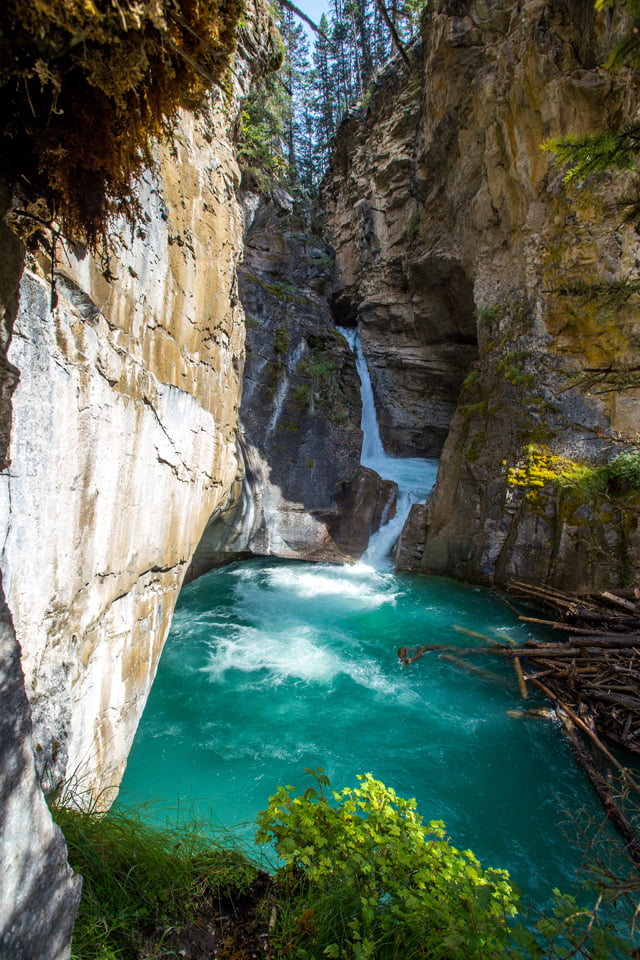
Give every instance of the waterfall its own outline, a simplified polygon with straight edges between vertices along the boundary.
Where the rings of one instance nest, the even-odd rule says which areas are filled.
[[[361,455],[361,464],[375,470],[383,476],[379,469],[387,459],[382,442],[377,416],[372,385],[368,367],[362,348],[360,340],[356,332],[353,349],[356,357],[356,367],[360,378],[362,407],[361,426],[363,434],[363,443]]]
[[[363,437],[361,464],[375,470],[382,478],[394,481],[398,487],[398,496],[395,515],[378,530],[370,539],[367,549],[362,557],[362,562],[376,569],[392,568],[391,554],[413,504],[425,501],[436,480],[439,461],[430,459],[392,457],[386,454],[381,438],[370,375],[357,330],[338,327],[356,356],[356,366],[360,378],[362,407],[361,426]]]

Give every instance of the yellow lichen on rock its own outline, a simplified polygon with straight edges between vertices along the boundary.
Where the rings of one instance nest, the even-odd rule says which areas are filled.
[[[577,469],[579,465],[567,458],[554,454],[547,446],[530,444],[525,447],[524,455],[517,465],[508,469],[507,474],[507,482],[510,487],[519,487],[527,489],[526,498],[533,499],[539,489],[550,483],[556,483],[560,477],[567,477]]]

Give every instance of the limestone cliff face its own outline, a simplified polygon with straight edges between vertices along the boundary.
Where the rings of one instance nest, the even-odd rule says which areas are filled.
[[[388,453],[404,456],[438,456],[446,437],[462,379],[477,354],[472,283],[457,260],[444,254],[427,257],[418,236],[421,213],[415,193],[417,134],[423,108],[419,75],[409,76],[403,62],[394,61],[379,77],[368,108],[353,110],[342,125],[323,190],[323,208],[327,214],[329,236],[336,250],[335,314],[341,322],[357,324],[371,375],[383,442]],[[410,52],[416,71],[421,70],[422,45],[415,45]]]
[[[5,600],[0,578],[0,757],[0,874],[2,878],[0,897],[0,957],[15,960],[62,960],[67,957],[80,893],[80,879],[72,874],[66,860],[66,848],[60,831],[54,826],[41,789],[35,762],[30,709],[25,690],[20,647]],[[17,380],[17,371],[6,361],[6,351],[18,303],[18,289],[24,254],[22,246],[5,225],[0,223],[0,243],[3,253],[0,275],[0,396],[3,429],[0,435],[0,456],[6,469],[12,393]],[[5,213],[8,206],[6,191],[1,189],[0,210]]]
[[[1,565],[8,603],[20,643],[40,768],[54,782],[66,775],[79,791],[108,804],[120,779],[187,567],[210,515],[226,501],[237,474],[236,435],[244,344],[243,313],[237,297],[236,266],[242,248],[242,213],[236,197],[239,175],[230,138],[232,112],[220,93],[197,114],[182,113],[173,144],[159,149],[155,165],[138,187],[144,215],[134,231],[124,226],[113,232],[110,262],[101,262],[65,245],[57,260],[52,295],[49,263],[33,261],[24,275],[8,359],[21,374],[14,396],[9,465],[2,476],[3,542]],[[269,22],[258,8],[245,32],[234,70],[238,85],[247,87],[251,70],[265,69],[273,51]]]
[[[608,496],[595,497],[578,489],[560,490],[553,478],[564,462],[605,463],[635,438],[640,417],[640,394],[609,382],[596,388],[583,373],[592,368],[628,369],[639,363],[640,317],[638,294],[624,283],[638,279],[639,238],[633,226],[624,223],[612,199],[629,185],[607,177],[569,194],[539,144],[554,136],[592,131],[636,115],[638,100],[635,78],[610,75],[600,66],[614,39],[615,26],[605,14],[595,14],[590,0],[554,3],[469,0],[454,3],[440,0],[424,13],[422,45],[414,48],[415,77],[399,67],[381,78],[367,111],[346,123],[326,188],[338,250],[337,299],[357,315],[364,334],[378,325],[391,343],[391,364],[402,377],[397,358],[409,337],[423,370],[440,358],[445,341],[459,360],[456,385],[448,394],[450,421],[436,492],[428,508],[414,509],[400,544],[398,562],[402,567],[487,582],[504,582],[513,576],[584,589],[630,579],[640,558],[636,502]],[[434,419],[427,402],[438,379],[434,372],[431,384],[418,391],[426,401],[421,418],[430,429]],[[387,425],[398,420],[379,386],[378,397]],[[346,251],[355,231],[359,246],[355,261]],[[377,257],[382,267],[382,285],[370,276]],[[413,368],[406,374],[412,390],[417,382]],[[416,331],[431,331],[420,342]],[[469,368],[476,348],[480,359]]]
[[[241,495],[236,495],[228,510],[214,516],[196,553],[191,575],[234,555],[264,555],[334,562],[360,556],[367,544],[370,530],[380,525],[380,479],[370,471],[363,472],[359,466],[362,435],[359,426],[361,411],[359,384],[354,358],[344,337],[336,330],[330,304],[333,253],[311,227],[310,211],[277,186],[264,196],[251,190],[248,177],[242,194],[245,217],[244,261],[239,270],[239,293],[246,315],[247,343],[241,411],[243,475]]]

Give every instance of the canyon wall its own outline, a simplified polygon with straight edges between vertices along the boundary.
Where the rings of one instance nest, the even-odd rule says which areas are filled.
[[[277,58],[273,29],[265,11],[255,7],[242,32],[234,67],[235,109],[219,90],[196,113],[182,112],[172,141],[158,148],[156,163],[140,180],[138,192],[142,213],[134,229],[125,223],[113,227],[108,258],[92,257],[80,248],[61,242],[54,266],[43,254],[31,257],[25,270],[8,358],[21,377],[14,393],[9,463],[2,475],[3,548],[0,563],[7,600],[18,639],[33,718],[36,758],[40,773],[51,786],[64,778],[78,794],[108,806],[118,784],[186,571],[210,515],[225,505],[240,469],[236,441],[244,351],[244,316],[237,294],[236,266],[242,251],[242,212],[236,195],[240,177],[232,143],[234,112],[254,73],[267,70]]]
[[[5,599],[0,577],[0,756],[0,958],[8,960],[58,960],[67,956],[80,895],[80,879],[73,875],[67,863],[64,839],[52,821],[41,787],[35,761],[30,708],[25,689],[20,646]],[[19,287],[25,248],[6,226],[3,219],[10,205],[9,191],[0,181],[0,246],[3,252],[0,265],[0,462],[3,470],[8,468],[7,452],[11,419],[11,396],[18,378],[18,371],[7,362],[6,353],[19,301]]]
[[[360,556],[380,523],[382,507],[395,493],[376,473],[359,466],[362,441],[360,386],[354,357],[343,335],[336,329],[330,303],[334,261],[332,251],[314,229],[310,205],[275,186],[262,192],[247,170],[241,194],[245,217],[244,256],[239,271],[239,293],[246,317],[246,357],[240,418],[242,430],[240,450],[245,469],[228,510],[212,518],[197,550],[189,577],[237,556],[259,555],[340,563]]]
[[[330,234],[337,247],[336,306],[359,322],[370,365],[387,449],[432,451],[446,436],[437,486],[428,507],[414,507],[400,542],[397,559],[399,567],[474,581],[503,583],[516,576],[580,590],[631,582],[640,560],[637,493],[595,492],[577,484],[560,484],[560,473],[608,462],[638,438],[640,394],[629,373],[640,361],[639,236],[633,223],[625,222],[615,198],[634,187],[632,175],[596,176],[581,189],[568,190],[541,144],[553,136],[594,131],[635,117],[638,106],[637,78],[623,71],[613,76],[602,67],[619,29],[609,13],[595,13],[590,0],[572,2],[439,0],[424,13],[421,40],[409,50],[413,70],[396,61],[380,75],[367,105],[344,121],[324,189]]]

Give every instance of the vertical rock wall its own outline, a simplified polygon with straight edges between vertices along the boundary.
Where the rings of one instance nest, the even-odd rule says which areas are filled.
[[[379,527],[381,511],[390,494],[375,473],[359,468],[362,435],[359,426],[361,414],[360,387],[354,358],[343,335],[336,329],[330,303],[333,252],[312,228],[310,209],[276,186],[263,195],[250,189],[249,175],[243,191],[246,231],[243,263],[239,272],[239,291],[246,315],[247,353],[241,410],[243,463],[242,496],[236,496],[228,512],[213,518],[197,551],[190,576],[222,560],[246,554],[339,562],[362,555],[372,531]]]
[[[357,323],[370,372],[383,442],[388,453],[404,456],[438,456],[446,437],[461,383],[477,352],[472,282],[458,256],[444,250],[427,255],[419,234],[423,212],[416,188],[416,169],[419,131],[423,109],[421,79],[423,45],[415,44],[409,51],[414,73],[397,57],[378,77],[366,108],[354,109],[342,124],[322,191],[322,204],[327,220],[328,235],[336,250],[335,311],[338,322]]]
[[[113,798],[155,670],[186,569],[210,515],[226,502],[238,471],[236,436],[244,345],[243,313],[237,297],[236,266],[242,250],[242,214],[235,194],[240,180],[230,138],[234,109],[219,92],[197,114],[182,112],[173,142],[159,149],[156,164],[139,186],[143,215],[133,231],[125,224],[113,231],[108,263],[62,244],[55,267],[55,292],[49,287],[50,264],[42,258],[33,260],[24,276],[9,358],[21,376],[15,393],[9,467],[2,474],[3,543],[1,565],[7,598],[21,647],[40,770],[53,783],[65,776],[79,793],[107,803]],[[275,53],[268,15],[256,8],[249,20],[234,69],[237,85],[246,88],[251,72],[267,68]]]
[[[381,77],[366,112],[344,125],[325,191],[338,247],[337,297],[357,311],[366,333],[372,303],[382,299],[375,269],[363,280],[364,270],[379,257],[386,309],[375,308],[390,344],[391,368],[399,344],[419,328],[439,329],[460,365],[443,357],[433,336],[423,341],[416,352],[424,369],[437,361],[458,376],[455,390],[448,393],[450,422],[435,494],[427,510],[415,508],[399,547],[399,566],[487,582],[504,582],[514,576],[580,589],[630,581],[640,562],[636,497],[595,496],[585,489],[561,490],[554,480],[564,461],[604,464],[636,439],[640,412],[640,393],[631,385],[590,383],[584,372],[600,366],[624,373],[640,358],[639,236],[633,223],[625,223],[614,200],[635,185],[623,177],[601,177],[570,193],[540,145],[550,137],[594,131],[636,117],[638,106],[637,76],[623,72],[613,77],[602,66],[618,30],[609,13],[595,14],[591,0],[505,0],[487,5],[483,0],[438,1],[423,14],[422,45],[414,47],[415,76],[396,66]],[[392,169],[394,156],[402,168],[377,214],[368,197],[379,197],[379,170]],[[392,317],[407,298],[407,277],[414,281],[413,310],[402,323]],[[369,235],[347,212],[371,206]],[[414,374],[397,363],[390,382],[415,382]],[[422,392],[425,402],[439,377],[433,372]],[[433,423],[427,403],[418,419]],[[378,401],[385,407],[385,389],[378,388]],[[348,255],[350,244],[357,253],[354,266]]]
[[[66,860],[66,848],[61,833],[53,823],[41,790],[35,763],[30,708],[26,694],[19,645],[5,600],[0,577],[0,790],[0,958],[8,960],[62,960],[67,957],[80,893],[80,879],[73,876]],[[6,470],[11,414],[11,395],[17,382],[17,371],[6,361],[6,351],[18,305],[18,286],[23,265],[24,247],[0,221],[0,243],[3,253],[0,263],[0,398],[2,430],[0,434],[0,457]],[[8,197],[2,184],[0,190],[0,210],[3,216],[8,206]]]

